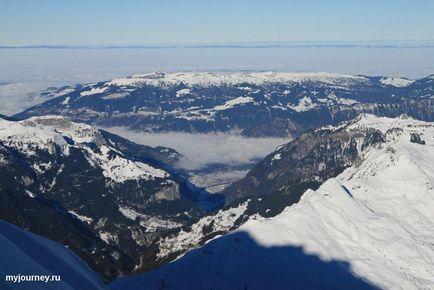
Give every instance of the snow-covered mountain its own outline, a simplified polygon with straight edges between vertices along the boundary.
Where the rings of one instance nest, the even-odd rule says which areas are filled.
[[[373,127],[363,127],[356,129],[348,129],[352,124],[361,122],[366,119],[375,117],[368,115],[362,115],[355,119],[335,126],[328,126],[303,134],[288,144],[280,146],[255,166],[246,176],[223,191],[226,197],[227,205],[218,212],[205,216],[189,227],[181,229],[168,236],[161,238],[158,242],[159,252],[157,256],[158,260],[170,259],[202,244],[215,236],[227,233],[237,228],[250,217],[259,214],[265,217],[272,217],[282,212],[284,208],[298,202],[303,193],[309,189],[316,189],[328,179],[335,177],[348,167],[359,162],[367,148],[374,146],[381,146],[387,138],[383,133]],[[419,141],[423,143],[417,133],[413,133],[412,137],[414,142]]]
[[[235,131],[247,136],[279,136],[298,135],[308,129],[351,119],[361,113],[369,113],[392,117],[405,113],[419,119],[430,121],[434,121],[434,87],[433,76],[417,80],[401,78],[352,76],[323,73],[247,72],[233,73],[186,72],[169,74],[155,73],[114,79],[109,81],[71,87],[63,87],[57,90],[50,89],[47,93],[53,99],[32,107],[17,115],[18,118],[56,114],[70,117],[74,120],[107,127],[114,126],[123,126],[135,130],[150,132],[224,132]]]
[[[73,289],[107,289],[100,276],[96,273],[74,253],[66,247],[37,235],[30,233],[0,219],[0,273],[2,277],[0,284],[1,289]],[[26,276],[33,275],[46,275],[54,281],[33,282],[23,281],[18,283],[17,276],[15,282],[5,280],[7,275],[22,275]],[[60,280],[56,281],[58,275]],[[52,278],[52,274],[57,276]]]
[[[202,244],[206,241],[218,235],[224,234],[237,228],[252,216],[259,215],[266,217],[272,217],[282,212],[284,208],[298,202],[303,193],[309,189],[316,189],[327,180],[337,176],[344,170],[352,165],[360,163],[366,150],[373,146],[383,146],[387,140],[386,136],[394,133],[397,128],[391,129],[384,134],[374,126],[350,128],[355,124],[367,119],[376,117],[369,115],[362,115],[354,120],[334,126],[327,126],[304,134],[287,144],[280,146],[248,173],[246,177],[235,183],[223,192],[229,202],[226,207],[217,212],[206,216],[190,226],[160,239],[158,243],[160,251],[156,258],[160,260],[170,259]],[[423,143],[419,133],[411,133],[409,141]]]
[[[110,285],[112,289],[256,289],[434,289],[434,248],[432,243],[434,236],[434,123],[424,122],[405,117],[394,119],[363,115],[353,121],[317,130],[311,134],[320,138],[322,132],[348,142],[335,144],[335,152],[343,143],[345,148],[351,148],[353,143],[348,137],[354,138],[357,157],[315,190],[309,189],[302,196],[299,202],[288,207],[280,214],[271,218],[254,215],[233,233],[215,239],[158,270],[135,277],[121,279]],[[287,157],[298,152],[285,150],[291,147],[287,144],[269,156],[264,162],[292,160]],[[335,143],[328,142],[325,149]]]
[[[117,136],[85,124],[75,123],[63,117],[53,116],[43,116],[19,121],[0,119],[0,218],[44,236],[67,245],[90,264],[94,268],[108,277],[114,277],[130,272],[134,267],[139,268],[145,264],[149,269],[153,264],[154,240],[175,229],[193,223],[204,214],[204,209],[221,206],[225,199],[219,195],[209,196],[188,183],[185,178],[173,171],[170,166],[179,157],[177,152],[169,148],[159,147],[154,148],[136,144]]]

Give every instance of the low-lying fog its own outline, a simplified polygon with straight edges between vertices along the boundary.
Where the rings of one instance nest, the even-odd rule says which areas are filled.
[[[227,165],[229,167],[235,167],[250,164],[263,158],[274,150],[278,146],[289,142],[291,138],[250,138],[232,134],[226,133],[194,134],[188,133],[146,133],[136,132],[120,127],[103,128],[108,131],[124,137],[137,143],[152,146],[164,146],[173,148],[183,155],[178,166],[189,171],[197,171],[205,168],[210,165],[215,164]]]

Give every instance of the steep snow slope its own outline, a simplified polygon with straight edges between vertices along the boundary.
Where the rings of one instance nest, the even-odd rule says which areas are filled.
[[[386,135],[385,143],[377,144],[363,151],[360,161],[336,177],[328,180],[317,191],[307,190],[299,203],[287,208],[278,216],[267,219],[259,217],[250,220],[232,234],[215,239],[199,249],[191,251],[178,260],[156,271],[137,277],[122,279],[111,285],[112,289],[153,289],[162,285],[169,289],[330,289],[367,289],[377,287],[385,289],[434,289],[434,283],[434,177],[434,124],[408,119],[390,119],[364,115],[343,130],[359,130],[364,127],[379,130]]]
[[[0,219],[0,276],[0,289],[89,289],[106,289],[99,275],[92,271],[82,260],[66,247],[29,232],[22,230],[17,227]],[[45,282],[28,282],[14,283],[5,281],[5,275],[19,275],[60,275],[61,281]]]

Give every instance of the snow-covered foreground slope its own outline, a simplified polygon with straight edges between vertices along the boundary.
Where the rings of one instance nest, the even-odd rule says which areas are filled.
[[[366,289],[378,287],[384,289],[434,289],[434,184],[434,124],[408,119],[389,119],[366,115],[349,125],[335,130],[357,130],[368,128],[379,130],[385,135],[385,142],[366,149],[358,162],[336,177],[328,180],[317,191],[307,190],[300,202],[288,208],[278,216],[268,219],[258,217],[250,220],[233,233],[213,240],[201,248],[192,251],[176,261],[153,272],[141,276],[122,279],[112,284],[111,289],[156,289],[163,286],[167,289]],[[415,132],[425,143],[417,142]]]
[[[85,289],[106,289],[99,275],[92,271],[82,260],[66,247],[29,232],[22,230],[17,227],[0,219],[0,275],[1,273],[0,286],[1,289]],[[28,282],[14,283],[5,281],[6,275],[19,275],[60,275],[60,281],[46,282]]]

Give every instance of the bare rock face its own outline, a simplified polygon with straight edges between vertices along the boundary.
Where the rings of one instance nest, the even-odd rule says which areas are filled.
[[[280,147],[274,152],[268,156],[247,174],[245,178],[235,183],[224,191],[229,202],[237,199],[252,196],[262,196],[267,195],[280,196],[288,202],[296,202],[303,192],[309,188],[316,188],[324,181],[335,176],[358,161],[362,152],[373,146],[381,146],[391,133],[383,132],[375,128],[363,127],[353,127],[355,123],[361,122],[368,117],[362,115],[354,120],[337,126],[327,126],[317,130],[305,133],[293,141]]]
[[[170,201],[177,200],[181,198],[181,195],[179,189],[179,185],[176,183],[171,183],[166,187],[162,188],[162,189],[155,193],[155,200],[166,200]]]
[[[424,145],[425,145],[426,142],[425,141],[421,139],[420,135],[416,133],[411,133],[410,140],[410,142],[419,144]]]

